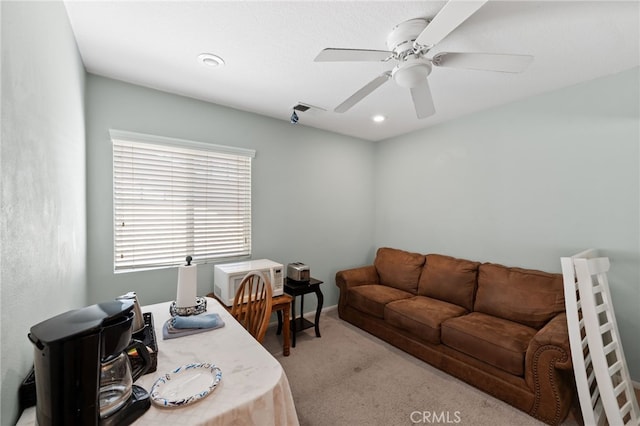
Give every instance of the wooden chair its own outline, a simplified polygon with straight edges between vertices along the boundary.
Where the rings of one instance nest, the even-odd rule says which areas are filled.
[[[231,315],[242,324],[258,342],[262,342],[268,326],[272,308],[272,290],[270,281],[261,271],[251,271],[245,276],[237,289],[231,311]]]

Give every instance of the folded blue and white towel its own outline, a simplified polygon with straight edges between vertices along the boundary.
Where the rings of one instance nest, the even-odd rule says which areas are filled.
[[[185,317],[176,316],[166,321],[163,327],[163,340],[171,339],[199,333],[204,332],[222,327],[225,325],[218,313],[211,314]],[[200,319],[196,318],[198,317],[203,317]],[[176,325],[177,321],[178,328]]]
[[[206,329],[213,328],[217,328],[224,324],[219,314],[215,313],[210,313],[212,314],[185,316],[175,316],[170,320],[173,328],[180,329],[191,329],[195,328],[199,329],[206,328]]]

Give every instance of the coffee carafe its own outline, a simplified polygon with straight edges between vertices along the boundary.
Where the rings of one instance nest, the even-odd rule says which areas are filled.
[[[67,312],[32,326],[28,338],[34,345],[34,362],[36,389],[36,412],[38,425],[96,425],[105,426],[130,424],[150,407],[149,395],[143,388],[133,385],[134,381],[148,370],[151,364],[149,353],[145,345],[138,340],[131,340],[134,302],[130,300],[114,300]],[[126,352],[134,348],[144,362],[133,372]]]

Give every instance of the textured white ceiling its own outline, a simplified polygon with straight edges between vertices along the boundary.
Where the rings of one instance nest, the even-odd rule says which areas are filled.
[[[328,110],[299,113],[299,125],[306,125],[370,140],[379,140],[406,133],[473,112],[569,85],[622,71],[640,65],[640,4],[636,1],[490,1],[434,48],[431,52],[448,51],[530,54],[536,57],[525,73],[517,74],[435,68],[428,78],[437,112],[434,116],[420,120],[416,118],[409,91],[389,81],[343,115],[332,111],[335,107],[382,72],[392,68],[392,63],[314,62],[314,58],[325,47],[337,47],[387,50],[386,37],[394,26],[408,19],[433,16],[445,5],[444,1],[129,1],[65,1],[66,7],[85,67],[92,73],[288,121],[294,105],[301,101]],[[197,56],[205,51],[225,58],[226,67],[214,70],[197,62]],[[388,119],[379,125],[370,121],[373,114],[384,114]]]

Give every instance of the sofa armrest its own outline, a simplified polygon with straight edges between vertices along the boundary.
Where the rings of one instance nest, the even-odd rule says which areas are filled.
[[[554,317],[542,328],[537,333],[530,342],[526,353],[525,364],[525,381],[535,394],[534,404],[530,414],[535,417],[550,424],[558,424],[567,414],[565,407],[569,407],[573,398],[574,388],[573,369],[566,317],[566,313],[562,312]]]
[[[555,368],[566,370],[572,369],[572,363],[567,321],[565,311],[553,317],[543,328],[542,327],[530,342],[527,352],[527,364],[534,359],[529,360],[529,354],[533,355],[537,351],[542,348],[550,349],[552,347],[559,351],[561,355],[554,364]]]
[[[374,265],[369,265],[336,272],[335,281],[340,290],[338,308],[340,316],[347,303],[347,296],[349,288],[355,287],[360,285],[369,284],[375,284],[379,283],[379,279],[377,271]]]
[[[336,285],[342,290],[346,290],[350,287],[366,284],[377,284],[379,280],[376,268],[372,265],[360,267],[336,272]]]

